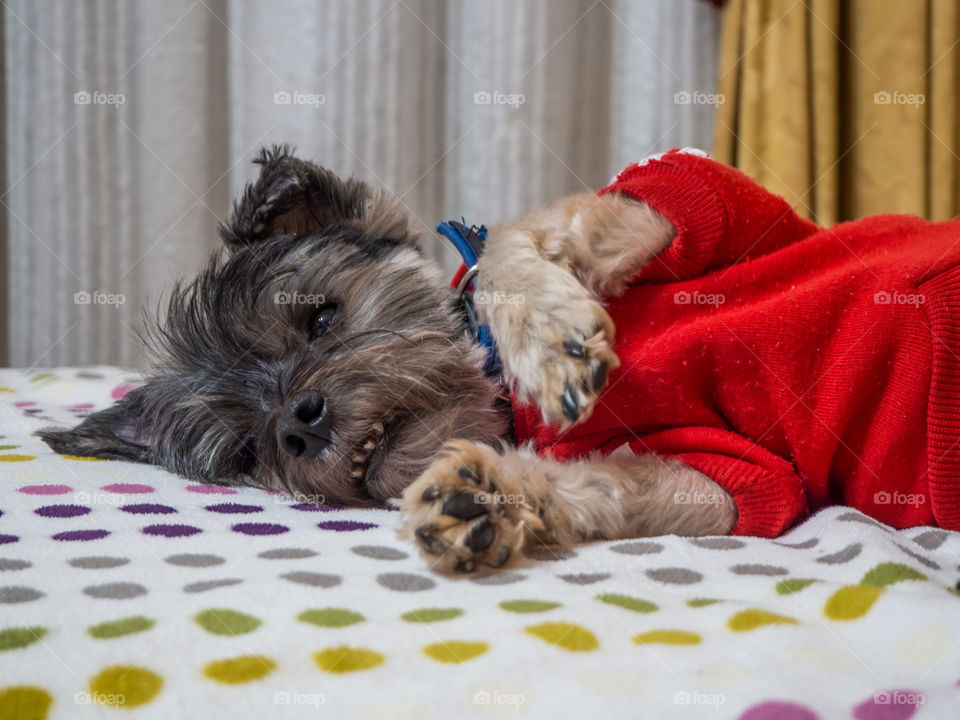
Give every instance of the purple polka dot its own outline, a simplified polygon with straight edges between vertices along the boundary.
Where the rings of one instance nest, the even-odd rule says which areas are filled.
[[[89,507],[77,505],[48,505],[34,510],[35,514],[43,517],[56,518],[70,518],[88,514],[91,510]]]
[[[154,492],[154,488],[150,485],[131,483],[116,483],[107,485],[101,487],[102,490],[121,494],[145,494]]]
[[[15,407],[24,407],[36,405],[36,401],[18,401],[13,403]]]
[[[805,707],[795,703],[780,701],[769,701],[754,706],[746,711],[740,716],[738,720],[820,720],[818,715]]]
[[[201,528],[182,524],[154,524],[143,528],[142,533],[149,535],[167,537],[171,538],[191,536],[202,532]]]
[[[19,492],[31,495],[58,495],[68,493],[72,491],[71,487],[64,485],[31,485],[18,488]]]
[[[233,531],[247,535],[276,535],[288,532],[289,528],[283,525],[270,523],[239,523],[232,526]]]
[[[119,510],[133,514],[169,514],[178,512],[175,508],[163,504],[147,503],[142,503],[138,504],[130,504],[122,506]]]
[[[200,494],[236,494],[237,491],[231,488],[212,485],[200,485],[195,484],[184,487],[187,491]]]
[[[95,530],[78,530],[59,533],[52,536],[52,539],[60,541],[89,541],[106,537],[111,533],[107,530],[103,529],[97,529]]]
[[[246,514],[259,512],[263,511],[263,507],[252,505],[246,505],[234,503],[221,503],[208,506],[205,509],[212,512],[227,514]]]
[[[71,410],[75,410],[92,409],[95,405],[92,403],[80,403],[72,405],[66,407]]]
[[[364,530],[377,527],[377,524],[354,521],[330,521],[319,523],[318,527],[325,530],[331,530],[339,532]]]
[[[0,534],[0,544],[7,544],[17,542],[20,537],[12,535]]]
[[[121,384],[114,388],[111,392],[111,398],[116,401],[121,399],[132,390],[136,389],[136,386],[127,384]]]
[[[291,506],[292,509],[305,512],[329,512],[341,510],[341,508],[338,508],[321,505],[317,505],[306,503],[299,503]]]
[[[925,702],[925,698],[921,692],[913,690],[888,690],[875,693],[872,697],[857,705],[853,710],[853,717],[859,720],[907,720],[915,715],[919,706]]]

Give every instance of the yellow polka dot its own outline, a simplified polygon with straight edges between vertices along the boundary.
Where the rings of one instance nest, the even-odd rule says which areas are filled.
[[[656,630],[640,634],[633,637],[633,641],[638,644],[645,644],[658,643],[672,645],[692,645],[702,643],[702,637],[697,633],[679,630],[665,630]]]
[[[35,459],[35,456],[22,454],[0,454],[0,462],[20,462],[31,461]]]
[[[847,621],[859,618],[866,614],[884,591],[881,587],[870,585],[858,585],[840,588],[828,598],[823,611],[828,618],[840,621]]]
[[[133,665],[118,665],[105,668],[90,680],[90,692],[94,701],[99,703],[117,707],[132,708],[149,702],[159,693],[163,686],[163,678],[150,670]]]
[[[98,462],[103,460],[102,458],[76,455],[65,454],[60,456],[65,459],[77,461]]]
[[[730,630],[737,632],[749,631],[765,625],[794,624],[798,624],[798,621],[790,617],[781,615],[758,609],[748,609],[737,613],[729,619],[727,625]]]
[[[570,651],[579,652],[595,650],[599,647],[599,643],[593,633],[585,628],[575,624],[563,622],[551,622],[525,628],[526,632],[542,639],[549,643]]]
[[[487,642],[446,641],[429,645],[422,649],[428,656],[440,662],[449,663],[458,663],[470,660],[483,654],[490,648]]]
[[[210,662],[203,669],[204,675],[215,681],[228,684],[238,684],[260,679],[266,676],[276,668],[276,663],[268,657],[257,655],[249,655],[234,658]]]
[[[370,669],[383,663],[385,659],[380,653],[362,648],[353,648],[346,646],[339,646],[330,648],[314,654],[314,660],[323,671],[334,673],[344,673]]]
[[[0,720],[46,720],[47,712],[52,702],[52,696],[40,687],[21,685],[0,689]]]
[[[3,386],[0,386],[0,393],[11,393],[15,392],[15,390],[11,388]]]

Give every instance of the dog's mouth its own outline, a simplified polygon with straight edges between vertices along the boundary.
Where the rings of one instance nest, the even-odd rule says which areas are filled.
[[[362,441],[355,446],[351,455],[352,462],[350,476],[355,484],[363,484],[369,471],[372,459],[386,443],[386,430],[383,422],[376,422]]]

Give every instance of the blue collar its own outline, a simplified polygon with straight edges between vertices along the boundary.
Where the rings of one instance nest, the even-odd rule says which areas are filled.
[[[462,258],[467,269],[456,290],[455,300],[464,317],[467,332],[476,343],[485,348],[487,355],[484,371],[487,376],[501,383],[503,382],[502,364],[497,352],[489,327],[481,323],[473,301],[478,259],[482,254],[487,234],[486,226],[468,226],[462,217],[460,222],[452,221],[441,223],[436,227],[437,231],[452,243]]]

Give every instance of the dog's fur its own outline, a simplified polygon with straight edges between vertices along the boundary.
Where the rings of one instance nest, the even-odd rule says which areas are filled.
[[[401,494],[408,530],[436,570],[465,572],[504,565],[534,543],[560,544],[665,533],[699,535],[729,532],[736,522],[736,508],[728,494],[707,477],[679,463],[646,456],[595,458],[562,464],[501,442],[509,423],[495,401],[501,389],[482,372],[483,352],[471,343],[442,274],[417,248],[416,223],[395,198],[296,158],[283,146],[260,154],[260,178],[246,189],[220,232],[225,244],[195,280],[174,286],[165,313],[148,321],[145,337],[154,360],[144,385],[71,430],[44,430],[39,435],[57,452],[147,462],[208,482],[252,482],[265,488],[344,505],[377,505]],[[479,268],[476,301],[495,338],[510,382],[519,394],[534,400],[548,419],[564,427],[588,417],[610,370],[620,364],[611,347],[615,329],[601,302],[623,291],[627,281],[674,238],[673,226],[645,205],[622,197],[585,194],[568,198],[518,221],[492,229]],[[316,458],[294,457],[283,450],[283,422],[299,397],[320,392],[329,414],[328,443]],[[691,505],[673,501],[679,491],[700,493],[716,501]],[[334,315],[326,333],[312,338],[319,308]],[[522,294],[525,302],[500,302]]]

